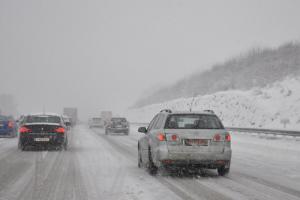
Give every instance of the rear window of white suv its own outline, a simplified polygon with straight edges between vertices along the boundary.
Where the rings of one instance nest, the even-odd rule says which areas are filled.
[[[224,129],[224,127],[218,117],[214,115],[198,114],[173,114],[168,116],[165,126],[166,129]]]

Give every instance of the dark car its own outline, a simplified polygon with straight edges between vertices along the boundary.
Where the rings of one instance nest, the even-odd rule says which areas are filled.
[[[68,132],[63,120],[61,116],[56,114],[34,114],[25,116],[19,129],[19,141],[18,145],[19,149],[24,150],[28,146],[51,147],[55,147],[59,149],[67,149],[68,141]]]
[[[9,116],[0,115],[0,137],[16,137],[17,135],[17,124],[13,118]]]
[[[105,128],[105,134],[114,133],[125,133],[123,134],[128,135],[130,130],[129,127],[129,123],[126,118],[118,117],[114,117],[110,119],[110,120],[107,124]]]

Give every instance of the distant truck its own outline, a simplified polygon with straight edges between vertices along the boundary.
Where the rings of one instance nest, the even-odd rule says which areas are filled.
[[[63,108],[63,115],[67,116],[69,117],[71,121],[71,125],[73,126],[76,125],[76,124],[78,120],[78,115],[77,108],[73,107],[67,107]]]
[[[109,122],[112,117],[112,111],[102,111],[101,113],[101,117],[102,119],[105,123],[105,125]]]

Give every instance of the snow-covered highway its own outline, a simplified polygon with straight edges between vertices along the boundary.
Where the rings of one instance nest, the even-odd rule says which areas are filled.
[[[232,134],[232,144],[233,154],[230,174],[226,177],[218,177],[215,170],[208,170],[202,175],[163,176],[159,175],[153,176],[149,175],[146,170],[137,168],[137,139],[143,135],[137,132],[137,126],[131,126],[131,132],[129,136],[117,135],[105,135],[103,129],[89,129],[84,125],[76,126],[70,135],[70,147],[68,151],[21,151],[17,149],[17,139],[0,138],[0,200],[52,200],[56,199],[63,200],[72,199],[76,200],[95,199],[112,200],[131,199],[135,200],[166,199],[174,200],[179,199],[227,199],[254,199],[273,200],[280,199],[293,200],[300,199],[300,141],[292,138],[277,138],[263,137],[246,134]]]

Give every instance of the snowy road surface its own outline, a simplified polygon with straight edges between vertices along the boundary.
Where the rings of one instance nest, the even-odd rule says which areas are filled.
[[[132,126],[130,136],[116,135],[105,136],[103,129],[95,129],[91,130],[82,125],[74,128],[69,139],[70,147],[68,151],[27,151],[23,152],[17,149],[17,139],[0,139],[0,200],[52,200],[56,199],[63,200],[73,199],[78,200],[93,199],[102,200],[155,200],[160,199],[169,200],[184,199],[188,200],[195,199],[216,199],[221,200],[234,199],[239,200],[243,199],[290,200],[300,200],[300,141],[293,138],[264,138],[247,134],[239,135],[233,133],[232,149],[233,153],[231,172],[228,177],[218,177],[214,170],[208,170],[203,176],[182,176],[178,177],[162,176],[152,177],[143,169],[137,168],[137,139],[143,135],[136,132],[136,127]]]

